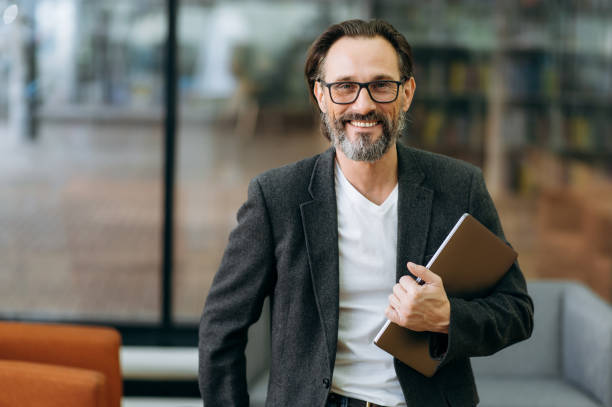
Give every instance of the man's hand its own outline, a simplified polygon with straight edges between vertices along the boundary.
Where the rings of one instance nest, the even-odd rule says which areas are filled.
[[[407,266],[410,272],[423,280],[426,284],[420,285],[410,276],[403,276],[393,288],[393,293],[389,297],[389,305],[385,311],[387,318],[396,324],[415,331],[426,331],[444,333],[448,333],[450,321],[450,303],[443,286],[441,278],[426,268],[422,266],[409,262]]]

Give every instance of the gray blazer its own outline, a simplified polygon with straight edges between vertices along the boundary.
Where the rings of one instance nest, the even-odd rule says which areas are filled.
[[[339,307],[337,212],[334,181],[334,148],[324,153],[260,175],[249,184],[248,199],[237,213],[238,225],[232,232],[222,261],[207,298],[200,325],[199,344],[199,384],[205,406],[248,406],[244,352],[248,327],[259,319],[265,297],[270,297],[271,327],[271,370],[266,406],[324,406],[330,389],[336,353]],[[451,297],[451,321],[448,335],[436,335],[431,342],[431,353],[443,359],[433,378],[426,377],[395,359],[395,369],[408,406],[471,406],[479,403],[469,357],[488,355],[530,336],[533,324],[533,304],[528,294],[523,276],[516,262],[488,297],[469,301]],[[463,212],[469,212],[498,236],[504,237],[495,207],[486,189],[481,171],[472,165],[450,158],[406,147],[398,143],[399,189],[398,207],[397,278],[407,274],[406,263],[426,264]]]

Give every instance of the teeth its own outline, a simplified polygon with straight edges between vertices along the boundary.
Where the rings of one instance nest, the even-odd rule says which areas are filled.
[[[368,122],[354,121],[349,122],[354,126],[359,127],[372,127],[376,125],[378,123],[376,122]]]

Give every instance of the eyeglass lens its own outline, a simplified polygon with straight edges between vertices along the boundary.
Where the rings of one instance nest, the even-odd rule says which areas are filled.
[[[375,102],[385,103],[393,101],[397,96],[398,89],[399,87],[397,83],[392,81],[377,81],[366,84],[370,95]],[[337,103],[349,103],[354,102],[357,98],[362,85],[357,82],[340,82],[331,85],[330,89],[332,100]]]

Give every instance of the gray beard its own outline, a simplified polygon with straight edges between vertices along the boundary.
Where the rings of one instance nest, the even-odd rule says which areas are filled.
[[[371,163],[380,160],[393,144],[397,142],[405,126],[406,118],[402,112],[396,120],[389,120],[374,112],[367,115],[347,114],[331,122],[328,115],[322,112],[321,115],[321,131],[330,139],[332,144],[336,149],[340,149],[349,159],[356,161],[370,162]],[[370,133],[366,132],[357,132],[357,138],[354,142],[349,140],[346,136],[344,125],[347,120],[359,120],[368,121],[374,119],[382,121],[383,129],[381,136],[373,142]]]

